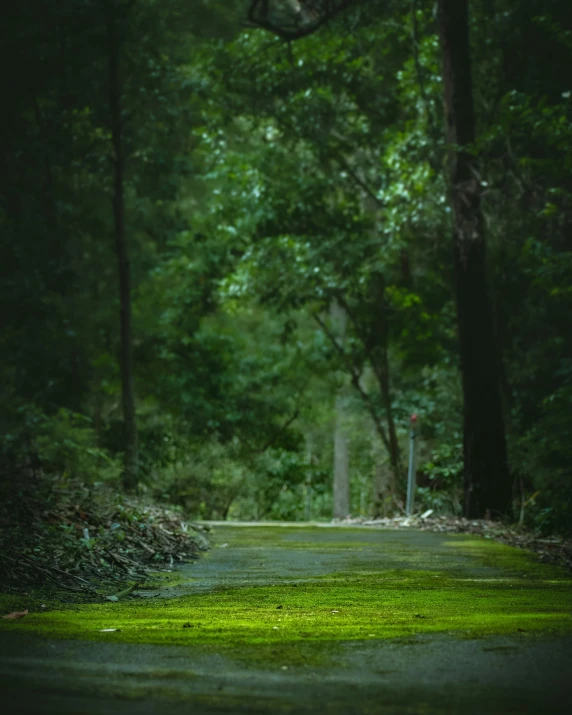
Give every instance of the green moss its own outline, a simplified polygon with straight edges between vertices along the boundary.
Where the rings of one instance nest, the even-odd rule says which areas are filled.
[[[47,611],[56,608],[65,608],[72,605],[76,605],[80,602],[94,601],[92,597],[51,587],[40,587],[36,588],[31,588],[27,591],[22,593],[4,593],[0,592],[0,616],[15,611],[22,611],[28,609],[30,613]],[[0,626],[7,622],[0,620]]]
[[[476,635],[523,631],[572,630],[570,607],[572,592],[570,581],[557,581],[559,588],[548,588],[545,580],[525,578],[480,581],[454,578],[433,572],[403,570],[378,574],[335,574],[307,584],[235,588],[165,600],[140,603],[132,601],[100,604],[78,605],[44,613],[34,613],[15,623],[3,622],[1,629],[15,628],[42,633],[54,637],[88,638],[109,641],[163,643],[186,645],[213,644],[225,646],[290,643],[300,641],[339,641],[407,636],[415,633],[468,631]],[[103,628],[118,628],[118,632],[100,633]]]
[[[446,548],[452,549],[457,554],[477,560],[485,566],[503,570],[510,574],[519,574],[525,576],[539,576],[547,580],[554,579],[558,580],[569,578],[569,573],[562,567],[540,563],[535,554],[525,549],[517,549],[501,543],[479,537],[467,535],[456,535],[443,543]]]
[[[405,563],[408,567],[386,568],[378,560],[389,548],[373,536],[353,542],[342,540],[342,534],[333,532],[325,549],[347,550],[349,555],[335,557],[341,569],[334,573],[319,572],[302,583],[282,578],[282,583],[253,585],[244,581],[198,593],[165,599],[148,599],[92,604],[61,605],[44,612],[21,596],[4,597],[0,602],[4,611],[30,608],[30,615],[16,622],[0,621],[0,631],[15,629],[60,638],[78,638],[115,642],[187,645],[273,668],[316,664],[332,657],[332,644],[377,639],[410,639],[418,634],[450,633],[472,638],[495,634],[572,632],[572,581],[562,570],[538,563],[526,552],[473,537],[432,537],[432,553],[394,543],[392,553],[400,552],[394,563]],[[257,530],[255,544],[262,547],[265,540],[274,548],[306,548],[315,555],[324,545],[321,539],[318,549],[308,538],[308,530],[266,529]],[[234,549],[245,547],[254,537],[251,529],[242,535],[238,529],[238,536],[230,546]],[[168,588],[184,586],[185,579],[178,573],[166,578]],[[367,551],[367,558],[352,563],[352,553]],[[113,627],[116,632],[100,632]],[[193,584],[188,573],[185,582]]]

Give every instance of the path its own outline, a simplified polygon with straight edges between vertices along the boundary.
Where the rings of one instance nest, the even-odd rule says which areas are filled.
[[[223,526],[215,526],[214,548],[203,560],[184,568],[180,578],[162,591],[161,597],[33,616],[0,631],[0,682],[7,713],[45,713],[94,715],[256,713],[409,714],[476,713],[562,713],[570,711],[572,662],[571,579],[550,568],[535,565],[521,552],[465,536],[447,536],[425,532],[289,526]],[[118,633],[99,634],[99,627],[118,624]]]

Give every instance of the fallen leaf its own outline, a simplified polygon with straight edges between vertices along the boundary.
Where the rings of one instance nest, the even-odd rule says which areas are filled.
[[[105,629],[101,629],[98,631],[104,633],[111,632],[117,632],[121,630],[122,629],[114,628],[106,628]]]
[[[23,611],[19,612],[12,612],[6,615],[2,616],[3,619],[8,620],[13,620],[21,618],[29,614],[28,608]]]
[[[331,613],[333,614],[341,612],[338,610],[332,610]]]

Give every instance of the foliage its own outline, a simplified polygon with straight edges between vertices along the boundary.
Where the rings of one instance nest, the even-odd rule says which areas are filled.
[[[462,479],[462,399],[451,277],[451,220],[445,179],[441,68],[435,18],[431,3],[353,2],[325,28],[292,44],[241,26],[245,3],[99,0],[11,6],[0,31],[4,66],[19,65],[8,79],[0,127],[5,165],[0,180],[1,246],[0,458],[11,475],[24,468],[116,485],[122,452],[117,276],[113,243],[113,152],[109,101],[108,20],[111,15],[121,31],[121,83],[125,148],[125,212],[132,281],[134,376],[140,449],[140,487],[203,518],[330,518],[335,394],[346,387],[353,512],[366,515],[376,509],[375,479],[391,471],[395,480],[391,510],[403,503],[410,413],[419,413],[418,504],[445,512],[458,511]],[[488,241],[492,293],[504,374],[503,387],[516,514],[540,529],[567,530],[572,502],[569,477],[570,449],[572,265],[569,241],[572,217],[571,95],[566,74],[554,69],[571,63],[570,10],[564,3],[479,1],[472,6],[473,63],[479,140],[474,148]],[[328,311],[335,300],[349,317],[342,349]]]

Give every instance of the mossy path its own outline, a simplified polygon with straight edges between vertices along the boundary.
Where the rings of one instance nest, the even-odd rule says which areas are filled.
[[[0,676],[19,712],[295,713],[302,712],[365,713],[568,712],[572,666],[572,579],[563,571],[536,563],[528,553],[475,537],[443,535],[416,531],[389,531],[342,527],[216,525],[212,550],[203,560],[185,567],[167,580],[155,598],[143,591],[140,599],[58,608],[0,625]]]

